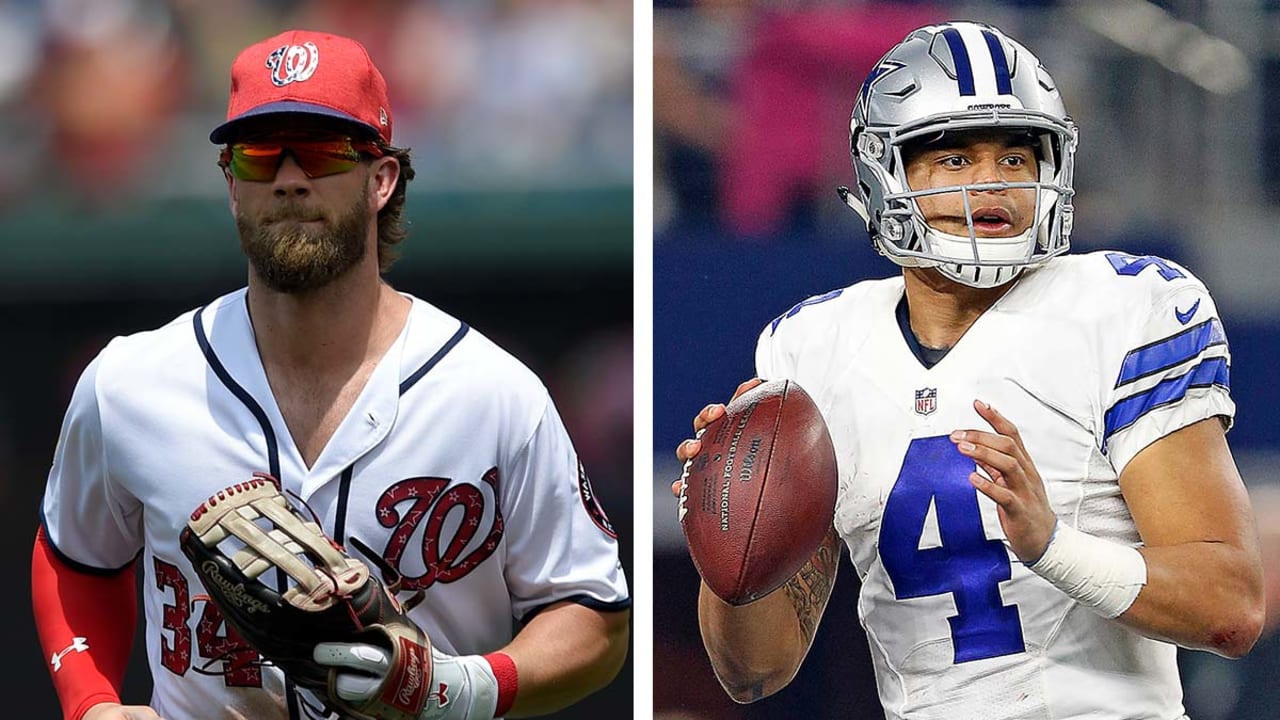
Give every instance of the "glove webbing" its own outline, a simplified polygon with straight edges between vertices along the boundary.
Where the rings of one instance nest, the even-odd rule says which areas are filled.
[[[302,610],[324,610],[362,587],[368,578],[368,569],[362,562],[346,556],[328,540],[317,523],[305,520],[289,507],[286,500],[269,481],[257,478],[220,491],[193,514],[192,529],[206,546],[213,547],[227,538],[229,533],[245,544],[231,559],[247,577],[255,578],[267,569],[277,567],[296,582],[282,596],[285,601]],[[275,527],[267,533],[254,521],[265,516]],[[313,566],[300,559],[298,555],[304,552],[318,563]]]

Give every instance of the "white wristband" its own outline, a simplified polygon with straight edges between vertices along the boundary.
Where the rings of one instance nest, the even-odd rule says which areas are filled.
[[[1029,568],[1081,604],[1092,609],[1107,619],[1113,619],[1129,608],[1147,581],[1147,569],[1144,557],[1135,549],[1081,532],[1059,521],[1044,554]]]

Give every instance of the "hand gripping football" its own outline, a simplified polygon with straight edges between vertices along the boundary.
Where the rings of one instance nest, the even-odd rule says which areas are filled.
[[[391,569],[390,590],[377,580],[363,562],[350,556],[321,530],[317,522],[304,516],[282,495],[276,478],[256,473],[253,479],[223,489],[196,508],[180,536],[180,546],[226,621],[264,658],[283,670],[289,679],[329,700],[333,708],[353,717],[386,720],[417,720],[425,704],[432,679],[431,645],[425,633],[409,620],[393,594],[400,578]],[[372,643],[387,650],[391,666],[377,692],[366,701],[355,705],[338,697],[332,687],[336,671],[313,661],[313,648],[320,642]],[[376,553],[356,543],[367,556],[376,561]]]
[[[680,519],[693,561],[707,586],[724,601],[738,606],[764,597],[794,576],[814,554],[832,526],[837,488],[837,464],[833,444],[824,419],[809,395],[794,381],[781,380],[762,383],[728,403],[725,415],[708,425],[701,436],[702,449],[689,466],[679,500]]]

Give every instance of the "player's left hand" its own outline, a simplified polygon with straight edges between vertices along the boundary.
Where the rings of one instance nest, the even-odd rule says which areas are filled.
[[[956,430],[949,436],[962,454],[973,459],[987,474],[990,479],[975,471],[970,473],[969,480],[974,487],[997,504],[999,519],[1012,550],[1023,563],[1032,564],[1042,556],[1050,541],[1057,519],[1049,503],[1043,483],[1022,441],[1015,425],[986,403],[975,399],[974,406],[979,415],[989,423],[995,432],[976,430]]]
[[[484,658],[477,656],[451,656],[432,648],[433,669],[427,702],[420,716],[420,720],[493,720],[497,708],[498,696],[497,681]],[[318,643],[312,652],[316,662],[339,670],[330,690],[348,702],[363,703],[369,700],[378,689],[390,666],[390,657],[387,651],[375,645],[355,643]]]

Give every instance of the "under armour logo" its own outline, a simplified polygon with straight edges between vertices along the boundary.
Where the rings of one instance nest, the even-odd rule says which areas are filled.
[[[58,652],[54,653],[51,657],[51,664],[55,673],[60,670],[62,658],[70,652],[86,652],[89,648],[86,637],[74,637],[71,645]]]
[[[448,683],[440,682],[437,691],[429,693],[427,697],[428,701],[434,700],[440,708],[445,708],[450,704],[450,700],[447,695]]]
[[[274,85],[281,87],[296,81],[304,81],[310,78],[318,67],[318,48],[313,42],[307,42],[302,45],[292,45],[282,46],[271,53],[264,65],[272,71],[271,78]]]

